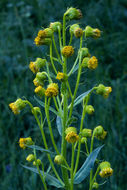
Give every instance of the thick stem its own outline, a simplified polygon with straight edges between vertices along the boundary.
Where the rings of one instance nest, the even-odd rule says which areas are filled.
[[[73,176],[74,164],[74,144],[72,144],[72,153],[71,166],[71,190],[73,190],[73,178],[74,180]]]

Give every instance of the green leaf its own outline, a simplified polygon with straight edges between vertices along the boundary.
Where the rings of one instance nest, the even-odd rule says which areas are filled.
[[[62,136],[62,124],[61,117],[57,116],[56,121],[58,131],[61,136]]]
[[[46,180],[49,185],[59,188],[63,188],[65,186],[63,184],[65,183],[61,184],[58,179],[53,176],[49,174],[44,172],[45,177],[46,175]],[[38,170],[36,168],[30,167],[23,165],[21,166],[35,173],[39,174]],[[43,176],[43,172],[40,170],[42,176]]]
[[[46,150],[46,149],[39,147],[41,146],[33,145],[29,145],[31,146],[25,145],[29,148],[33,148],[31,149],[39,150],[39,151],[51,154],[56,154],[52,152],[50,150]]]
[[[86,96],[92,92],[93,88],[80,95],[76,98],[74,102],[74,106],[78,105]]]
[[[78,171],[75,176],[74,180],[74,184],[78,184],[82,182],[89,174],[94,165],[94,163],[100,151],[104,145],[103,145],[99,147],[94,150],[87,158],[82,166]]]
[[[34,96],[35,100],[43,107],[45,108],[45,103],[41,101],[37,98]],[[50,106],[49,105],[49,110],[53,112],[54,114],[59,115],[59,114],[55,109]]]

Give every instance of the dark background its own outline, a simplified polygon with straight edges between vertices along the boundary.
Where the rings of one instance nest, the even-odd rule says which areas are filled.
[[[104,186],[100,186],[100,189],[120,190],[127,189],[126,178],[127,166],[126,161],[127,135],[126,137],[127,113],[127,101],[126,97],[127,91],[127,10],[127,0],[77,0],[56,0],[26,0],[18,1],[0,0],[0,190],[29,190],[34,189],[38,190],[43,189],[40,179],[37,175],[22,168],[21,163],[26,164],[25,158],[29,151],[24,151],[19,148],[18,143],[18,139],[22,136],[30,136],[39,143],[40,134],[34,119],[30,113],[29,109],[25,109],[19,116],[14,116],[9,109],[8,104],[14,101],[19,97],[26,97],[36,105],[37,105],[36,101],[33,98],[34,94],[33,92],[34,86],[32,82],[34,76],[28,68],[29,62],[40,56],[44,57],[47,48],[38,48],[32,43],[37,33],[41,26],[45,27],[49,26],[49,23],[55,21],[62,21],[62,16],[68,7],[72,6],[81,9],[84,18],[80,22],[82,23],[82,27],[89,25],[93,27],[98,28],[102,31],[102,37],[97,40],[88,40],[87,44],[90,49],[91,54],[96,56],[99,61],[99,67],[94,71],[83,74],[81,81],[82,88],[78,92],[79,94],[89,89],[96,84],[103,83],[108,86],[112,86],[113,91],[109,98],[105,100],[100,96],[93,95],[91,102],[95,108],[95,113],[93,117],[87,117],[87,127],[92,128],[100,124],[108,131],[108,136],[104,143],[105,145],[101,154],[102,158],[111,162],[112,167],[114,170],[114,174],[107,182]],[[54,129],[55,138],[59,138],[56,129]],[[83,184],[76,188],[80,189],[84,189],[85,185]],[[78,106],[77,110],[81,110],[80,106]],[[39,155],[43,159],[44,155]],[[74,88],[74,82],[71,87]],[[46,134],[48,135],[48,130],[46,130]],[[100,179],[99,184],[103,181]],[[48,189],[56,189],[50,187]],[[76,47],[78,43],[75,42]],[[83,157],[81,161],[83,163]]]

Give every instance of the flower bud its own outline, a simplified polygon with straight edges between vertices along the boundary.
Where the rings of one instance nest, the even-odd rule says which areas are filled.
[[[47,29],[41,30],[39,31],[37,36],[41,38],[41,39],[46,38],[51,38],[53,34],[53,30],[49,28],[45,28]]]
[[[79,136],[77,135],[78,134],[72,131],[70,132],[68,132],[66,136],[66,138],[65,138],[68,143],[74,143],[79,140]]]
[[[88,48],[81,48],[80,52],[81,51],[80,53],[82,54],[82,58],[87,57],[89,57],[90,56]]]
[[[32,154],[29,154],[26,159],[28,162],[32,162],[35,158],[36,157]]]
[[[72,132],[77,133],[77,129],[74,127],[68,127],[65,131],[65,133],[66,135],[71,132],[74,131]]]
[[[82,137],[81,140],[82,145],[83,144],[87,143],[87,138],[86,137]]]
[[[54,159],[54,162],[59,165],[63,164],[64,163],[64,159],[62,155],[56,155]]]
[[[58,28],[62,29],[60,28],[62,28],[62,24],[59,22],[52,22],[54,23],[50,23],[50,27],[54,32],[58,32]]]
[[[105,98],[108,98],[109,94],[112,92],[112,88],[110,87],[106,87],[102,84],[101,84],[97,87],[96,92],[96,93],[101,95]]]
[[[19,98],[14,102],[10,103],[9,106],[13,112],[15,114],[19,114],[20,112],[26,105],[24,101],[25,100],[23,100]]]
[[[91,105],[87,105],[86,108],[86,112],[91,115],[95,112],[93,111],[95,111],[93,106]]]
[[[97,139],[101,140],[105,139],[105,138],[107,134],[106,130],[105,132],[102,126],[100,125],[101,126],[97,126],[94,130],[94,134]]]
[[[38,159],[32,163],[34,164],[32,165],[37,166],[38,165],[39,167],[42,163],[40,159]]]
[[[101,35],[101,31],[100,30],[95,28],[95,29],[89,26],[86,26],[85,31],[85,37],[91,37],[95,38],[95,39],[100,37]]]
[[[65,15],[68,20],[78,19],[82,18],[82,14],[80,10],[75,8],[72,8],[72,7],[68,9],[67,10],[64,15]]]
[[[39,107],[33,107],[32,111],[33,115],[35,112],[35,114],[39,114],[41,111]]]
[[[80,28],[78,24],[73,24],[70,28],[70,33],[75,35],[76,38],[80,38],[83,34],[83,30]]]
[[[54,83],[50,83],[52,84],[49,84],[45,92],[45,96],[49,97],[53,97],[58,95],[59,91],[58,88],[58,84]]]
[[[41,38],[38,36],[37,36],[34,41],[36,42],[34,43],[38,46],[45,45],[50,45],[51,43],[51,39],[49,38]]]
[[[35,73],[39,72],[40,69],[45,66],[46,62],[46,59],[37,58],[35,62],[30,62],[29,67],[32,72]]]
[[[94,189],[98,189],[99,188],[99,184],[96,182],[94,182],[92,188]]]
[[[86,129],[86,128],[82,130],[81,134],[82,136],[87,138],[92,136],[92,130],[90,129]]]
[[[39,96],[40,96],[40,98],[45,95],[45,89],[41,86],[39,86],[35,88],[34,92]]]
[[[26,147],[26,145],[29,145],[27,146],[32,145],[35,143],[33,142],[31,137],[26,137],[28,138],[20,138],[19,140],[19,144],[20,148],[25,149]]]
[[[96,68],[98,65],[98,61],[96,57],[94,56],[90,58],[86,57],[83,59],[82,63],[82,67],[88,67],[90,69],[96,69]]]
[[[56,78],[57,79],[63,82],[64,81],[66,81],[68,77],[67,76],[67,75],[61,72],[58,72]]]
[[[106,161],[104,162],[102,162],[99,166],[101,171],[100,171],[99,175],[103,178],[111,176],[113,173],[113,169],[111,167],[110,163]]]
[[[65,57],[69,57],[73,55],[74,53],[74,48],[71,46],[67,46],[63,47],[62,51],[62,55]]]

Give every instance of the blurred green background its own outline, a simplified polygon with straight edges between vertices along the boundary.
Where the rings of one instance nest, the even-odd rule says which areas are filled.
[[[33,117],[28,108],[18,116],[15,117],[8,107],[9,103],[14,101],[18,97],[26,97],[36,105],[36,102],[33,98],[34,94],[33,92],[34,86],[32,82],[34,76],[28,68],[29,62],[33,60],[37,57],[44,57],[47,49],[35,47],[33,41],[37,33],[41,26],[46,27],[53,21],[62,21],[62,16],[66,9],[71,6],[81,9],[84,18],[80,22],[82,23],[82,27],[89,25],[93,27],[98,28],[103,31],[101,39],[96,40],[88,40],[87,45],[90,49],[91,54],[96,56],[99,60],[99,66],[96,71],[89,72],[83,74],[81,81],[82,88],[78,93],[84,92],[96,84],[103,83],[108,86],[112,86],[113,91],[109,98],[105,100],[100,96],[93,95],[91,102],[94,106],[96,111],[93,117],[87,117],[87,127],[92,128],[100,124],[108,131],[108,136],[104,143],[106,144],[101,154],[102,157],[111,162],[111,164],[114,169],[114,174],[107,182],[104,186],[100,186],[100,189],[120,190],[127,189],[126,175],[127,171],[127,160],[126,156],[127,144],[126,128],[127,122],[127,100],[126,96],[127,92],[127,22],[127,0],[121,0],[56,0],[23,0],[19,1],[15,0],[0,0],[0,164],[0,190],[38,190],[43,189],[41,182],[38,176],[22,168],[21,163],[26,164],[25,158],[29,151],[24,151],[20,149],[17,142],[20,137],[29,136],[36,140],[37,144],[42,144],[39,140],[40,134]],[[77,187],[79,189],[86,189],[84,184]],[[59,138],[56,129],[54,129],[55,138]],[[80,111],[80,105],[76,110]],[[40,155],[42,159],[46,155]],[[78,42],[75,42],[75,46],[77,46]],[[50,187],[48,189],[54,189],[56,188]],[[46,132],[48,136],[48,129]]]

